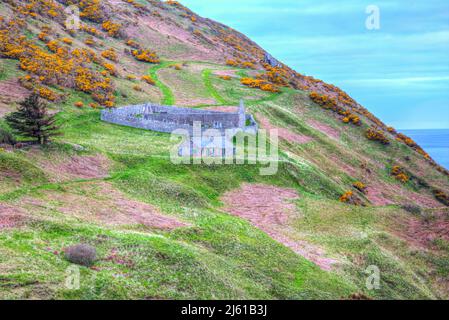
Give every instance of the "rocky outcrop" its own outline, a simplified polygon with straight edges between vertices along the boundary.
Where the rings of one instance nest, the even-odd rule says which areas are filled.
[[[280,62],[268,53],[265,53],[264,58],[264,62],[268,64],[273,67],[276,67],[281,65]]]

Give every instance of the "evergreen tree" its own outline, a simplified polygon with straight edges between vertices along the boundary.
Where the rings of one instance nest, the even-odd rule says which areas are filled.
[[[47,105],[39,99],[39,96],[35,93],[33,93],[19,104],[18,110],[9,114],[5,117],[6,121],[16,134],[25,137],[34,138],[40,144],[46,144],[50,141],[50,137],[61,134],[58,132],[59,126],[56,125],[55,115],[49,115],[47,111]]]

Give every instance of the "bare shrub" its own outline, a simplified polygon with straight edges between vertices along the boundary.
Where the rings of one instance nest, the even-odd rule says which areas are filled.
[[[96,249],[90,245],[84,244],[79,244],[77,245],[69,246],[64,250],[65,254],[65,258],[72,263],[84,266],[92,266],[96,259]]]

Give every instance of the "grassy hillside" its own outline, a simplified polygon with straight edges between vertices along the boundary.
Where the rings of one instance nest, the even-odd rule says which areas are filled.
[[[1,3],[0,54],[0,117],[15,109],[17,103],[34,89],[49,98],[41,88],[51,90],[57,97],[47,101],[61,124],[63,134],[47,146],[14,147],[2,144],[0,151],[0,298],[113,299],[347,299],[357,294],[376,299],[448,299],[449,268],[448,207],[434,196],[435,191],[449,192],[449,178],[445,171],[417,147],[345,97],[342,92],[318,81],[295,73],[286,66],[276,71],[283,80],[270,79],[270,70],[263,62],[264,51],[244,36],[220,24],[198,16],[177,2],[139,1],[92,1],[93,12],[102,12],[108,20],[98,21],[84,8],[83,29],[73,33],[65,29],[62,12],[67,1],[38,1],[34,8],[19,9],[29,1],[14,0]],[[168,152],[175,145],[166,134],[113,125],[100,121],[100,108],[150,102],[220,110],[237,105],[244,98],[248,110],[264,129],[278,128],[280,137],[279,171],[273,176],[260,176],[259,165],[172,165]],[[64,257],[64,248],[76,243],[88,243],[97,249],[98,259],[93,267],[80,267],[81,278],[79,290],[68,289],[65,285],[69,263]],[[24,35],[21,46],[49,56],[65,65],[70,57],[92,80],[84,91],[76,71],[71,70],[63,77],[45,64],[47,77],[29,66],[43,62],[28,52],[17,51],[16,34]],[[257,215],[267,208],[286,219],[264,227],[232,210],[234,203]],[[258,74],[280,92],[243,86],[242,78],[257,78]],[[380,289],[368,290],[366,268],[374,265],[380,269]],[[277,190],[269,199],[238,197],[244,191]],[[365,137],[369,127],[380,131],[391,143],[383,144]],[[328,106],[313,98],[312,92],[340,98],[335,105]],[[154,51],[158,60],[151,63],[140,60],[134,50]],[[408,178],[404,183],[392,173],[395,166],[400,166]],[[359,206],[340,200],[349,190]],[[343,120],[350,114],[360,117],[360,126]],[[113,34],[105,21],[120,24],[120,32]],[[24,25],[7,24],[13,17],[21,17]],[[112,48],[116,56],[111,60],[103,53]],[[359,181],[366,187],[362,192],[353,186]],[[288,191],[297,195],[288,199],[281,195]],[[334,110],[337,105],[348,113],[342,115]],[[330,269],[322,266],[321,261],[332,261]],[[89,58],[76,58],[77,49]],[[52,39],[61,50],[51,50]],[[10,131],[2,117],[0,127]],[[245,67],[244,62],[253,62],[252,68]],[[141,77],[150,76],[150,84]]]

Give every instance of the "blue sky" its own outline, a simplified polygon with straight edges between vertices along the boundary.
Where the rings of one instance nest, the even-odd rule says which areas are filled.
[[[422,0],[418,1],[396,0],[382,1],[368,0],[230,0],[180,0],[188,7],[199,14],[226,24],[244,33],[273,55],[299,72],[316,77],[340,87],[388,124],[400,129],[433,128],[449,128],[449,2],[445,0]],[[368,5],[377,5],[380,10],[380,30],[369,30],[364,26],[368,15],[365,11]]]

